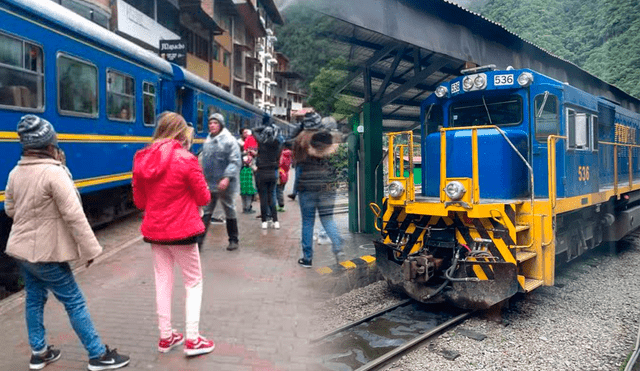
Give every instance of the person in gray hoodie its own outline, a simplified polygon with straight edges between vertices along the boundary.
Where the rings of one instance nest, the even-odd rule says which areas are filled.
[[[235,250],[239,247],[237,215],[235,208],[235,200],[239,193],[239,174],[242,164],[240,148],[235,138],[225,127],[224,115],[215,112],[208,119],[209,134],[203,146],[200,156],[200,162],[211,193],[211,202],[205,207],[202,219],[205,226],[205,231],[197,240],[199,248],[202,249],[204,239],[210,224],[213,211],[219,199],[223,207],[226,219],[226,225],[229,243],[227,250]]]

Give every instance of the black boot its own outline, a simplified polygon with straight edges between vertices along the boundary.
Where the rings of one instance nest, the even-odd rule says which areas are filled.
[[[206,236],[210,223],[212,216],[212,214],[204,214],[202,218],[205,228],[204,232],[201,235],[197,236],[196,240],[198,247],[199,251],[201,251],[203,246],[203,242]]]
[[[232,251],[238,249],[239,246],[238,241],[238,234],[239,234],[238,230],[237,219],[226,219],[226,223],[227,231],[229,239],[229,244],[227,248],[227,250]]]

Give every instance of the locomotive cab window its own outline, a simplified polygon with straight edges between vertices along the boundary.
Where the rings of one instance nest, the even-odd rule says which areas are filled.
[[[111,70],[107,70],[107,114],[109,119],[120,121],[131,122],[135,120],[135,81],[132,77],[116,71]]]
[[[451,107],[450,112],[450,123],[452,127],[459,127],[489,125],[505,126],[519,124],[522,120],[522,99],[518,96],[512,96],[489,97],[483,96],[479,99],[469,100],[454,103]]]
[[[547,141],[548,136],[558,134],[559,123],[558,100],[556,96],[547,92],[536,96],[534,102],[534,108],[535,136],[538,141],[543,142]]]
[[[58,54],[57,62],[58,80],[58,107],[61,114],[76,116],[91,117],[95,118],[98,117],[98,71],[96,66],[80,59],[63,54]]]
[[[592,149],[594,132],[593,134],[593,126],[594,122],[597,123],[597,117],[594,121],[594,116],[588,113],[580,112],[573,109],[567,108],[566,112],[567,122],[568,144],[569,149],[582,150],[588,150]]]
[[[149,82],[143,82],[143,124],[147,126],[154,126],[155,121],[155,117],[156,97],[155,85]]]
[[[425,116],[424,121],[425,119],[425,126],[427,134],[438,132],[439,128],[443,126],[443,108],[439,105],[431,104],[426,110]]]
[[[16,38],[5,35],[0,33],[0,106],[6,106],[12,108],[26,108],[32,110],[42,111],[44,104],[44,93],[43,84],[44,80],[43,63],[43,52],[42,47]]]

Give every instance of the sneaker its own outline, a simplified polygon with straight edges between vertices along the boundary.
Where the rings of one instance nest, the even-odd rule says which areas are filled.
[[[312,266],[312,262],[310,258],[309,260],[302,258],[300,258],[297,263],[306,268],[311,268]]]
[[[231,251],[235,250],[239,248],[239,246],[238,242],[230,242],[226,249],[229,251]]]
[[[280,223],[277,221],[273,223],[273,227],[276,229],[280,229]]]
[[[208,340],[199,335],[198,338],[194,340],[187,339],[185,344],[184,351],[187,356],[192,356],[209,353],[213,351],[215,347],[215,343],[211,340]]]
[[[89,360],[88,370],[93,371],[116,369],[126,366],[130,361],[130,357],[118,354],[115,348],[111,351],[107,345],[105,354],[98,358],[94,358]]]
[[[296,194],[289,194],[286,196],[292,200],[295,200],[296,196]]]
[[[248,214],[252,214],[256,213],[256,210],[252,209],[248,209],[246,213]]]
[[[184,343],[184,337],[182,333],[172,332],[172,335],[168,338],[164,339],[160,339],[158,347],[159,352],[164,353],[168,352],[175,347]]]
[[[286,211],[284,207],[282,206],[277,206],[276,208],[277,212],[284,212]]]
[[[220,218],[212,217],[211,220],[211,224],[224,224],[225,221],[224,220]]]
[[[32,354],[29,366],[30,370],[39,370],[43,368],[48,364],[52,363],[58,360],[61,356],[61,351],[57,349],[53,349],[53,345],[49,345],[47,349],[40,354],[36,355],[37,354]]]
[[[268,222],[264,221],[266,222],[262,222],[261,227],[263,229],[267,229],[268,227]]]

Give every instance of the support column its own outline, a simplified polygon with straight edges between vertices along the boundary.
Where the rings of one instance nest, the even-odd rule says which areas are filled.
[[[348,181],[349,187],[348,191],[349,221],[349,231],[353,233],[360,233],[359,222],[359,201],[358,196],[359,192],[358,177],[358,160],[360,144],[357,128],[359,124],[359,119],[358,115],[353,115],[349,122],[353,129],[347,140],[348,146]]]
[[[361,193],[364,198],[364,202],[365,210],[361,210],[360,216],[364,219],[364,233],[375,233],[374,223],[375,217],[369,207],[369,203],[374,202],[381,206],[383,195],[382,137],[383,133],[382,128],[382,105],[378,102],[365,102],[363,106],[364,130],[363,140],[364,158],[364,174],[362,174],[365,186]]]

